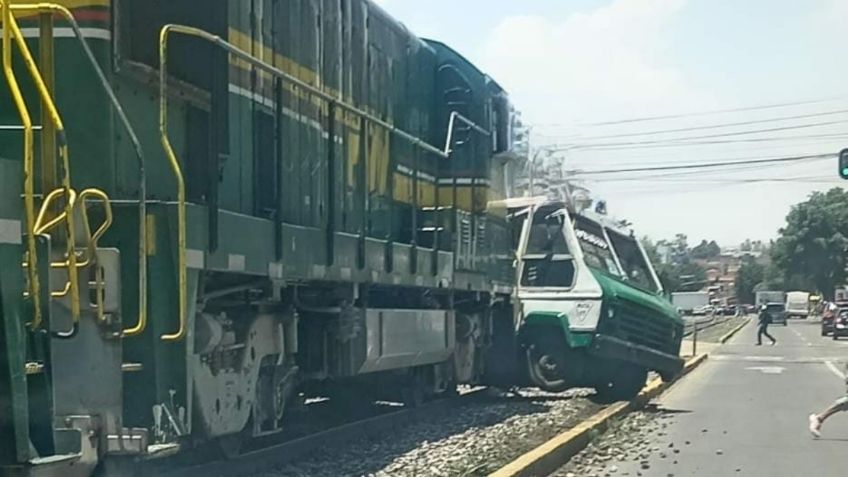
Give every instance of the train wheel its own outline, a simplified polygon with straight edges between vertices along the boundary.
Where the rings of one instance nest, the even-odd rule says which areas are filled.
[[[215,439],[217,446],[226,458],[233,459],[240,456],[249,438],[247,432],[244,430],[237,433],[221,436]],[[249,429],[253,425],[249,423],[245,427],[245,429]]]
[[[414,408],[420,406],[425,402],[426,396],[426,384],[422,374],[416,370],[413,372],[412,376],[406,384],[401,388],[401,395],[402,401],[406,407]]]

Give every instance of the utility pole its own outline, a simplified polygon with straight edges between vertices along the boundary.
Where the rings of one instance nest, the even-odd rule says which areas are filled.
[[[536,174],[536,156],[540,153],[537,151],[533,153],[533,142],[532,138],[533,126],[529,126],[527,129],[527,158],[530,162],[526,166],[530,168],[530,177],[529,184],[525,193],[526,197],[533,197],[533,179]]]

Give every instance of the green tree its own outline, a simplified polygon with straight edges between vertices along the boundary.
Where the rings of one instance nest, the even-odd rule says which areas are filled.
[[[755,291],[755,287],[763,282],[765,274],[765,266],[757,262],[750,256],[745,256],[739,269],[737,275],[735,282],[735,292],[738,300],[742,303],[754,303]]]
[[[773,265],[783,282],[784,289],[800,289],[822,292],[828,299],[832,299],[834,288],[845,283],[846,277],[846,251],[848,251],[848,193],[840,188],[833,188],[825,193],[819,192],[812,193],[807,200],[792,207],[786,218],[786,226],[780,229],[778,238],[771,249],[771,257]]]
[[[705,259],[717,257],[721,252],[719,245],[713,240],[710,241],[702,240],[699,245],[692,248],[690,254],[692,258]]]
[[[668,290],[672,292],[677,291],[697,291],[703,288],[706,284],[706,270],[695,262],[687,261],[688,262],[670,265],[665,272],[669,277],[670,286]]]
[[[688,238],[686,234],[678,233],[670,244],[672,259],[675,263],[680,263],[684,261],[688,261],[690,251],[688,245]]]
[[[657,251],[657,244],[668,242],[661,240],[655,244],[649,237],[642,237],[642,246],[653,264],[664,290],[669,293],[679,291],[699,291],[706,282],[707,272],[698,264],[689,260],[687,248],[685,252],[681,252],[681,245],[685,246],[686,236],[682,234],[678,234],[673,246],[674,260],[670,263],[661,263]]]
[[[702,289],[706,282],[706,272],[704,268],[691,261],[686,235],[682,234],[677,234],[672,242],[661,240],[655,243],[649,237],[643,237],[641,242],[656,271],[658,277],[665,291],[669,293],[679,291],[696,291]],[[657,249],[659,244],[666,244],[671,246],[672,263],[661,263]]]

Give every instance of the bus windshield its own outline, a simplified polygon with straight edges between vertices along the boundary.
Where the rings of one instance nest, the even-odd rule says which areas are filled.
[[[608,236],[618,257],[627,279],[642,288],[654,292],[659,292],[661,288],[654,278],[650,264],[647,261],[635,237],[627,236],[609,229],[607,229]]]
[[[619,277],[623,276],[616,262],[611,248],[607,240],[601,225],[583,216],[575,216],[574,223],[575,234],[578,239],[584,255],[585,262],[591,267],[602,270],[608,273]]]

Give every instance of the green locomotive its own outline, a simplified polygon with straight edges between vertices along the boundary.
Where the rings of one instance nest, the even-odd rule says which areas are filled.
[[[158,0],[62,0],[58,5],[2,0],[4,90],[0,110],[0,403],[0,470],[29,475],[85,475],[110,463],[177,452],[181,446],[214,440],[231,451],[244,439],[279,432],[285,427],[284,412],[298,396],[313,394],[400,399],[412,406],[463,383],[513,385],[528,382],[557,390],[561,386],[538,380],[540,341],[527,325],[537,323],[515,304],[532,302],[516,284],[514,218],[507,209],[489,206],[506,199],[512,151],[513,110],[502,87],[446,45],[419,39],[367,0]],[[603,355],[673,374],[678,363],[645,361],[653,343],[639,342],[640,355]],[[644,319],[658,328],[676,330],[677,324],[654,309]],[[620,279],[604,291],[620,298],[633,288]],[[566,354],[569,348],[561,342],[546,354]],[[673,341],[658,353],[677,355]]]

